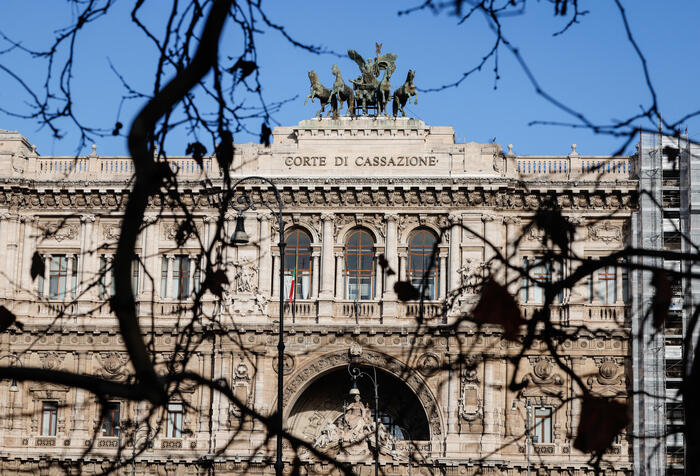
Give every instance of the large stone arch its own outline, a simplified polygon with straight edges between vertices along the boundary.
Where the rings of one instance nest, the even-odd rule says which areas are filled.
[[[363,350],[358,354],[354,351],[352,356],[349,348],[325,354],[304,366],[288,378],[283,390],[283,414],[286,421],[295,403],[309,386],[319,378],[329,373],[345,367],[349,364],[364,366],[373,366],[402,380],[408,389],[413,392],[426,415],[430,432],[430,438],[432,439],[444,434],[444,420],[436,397],[423,378],[418,372],[392,356],[372,350]]]

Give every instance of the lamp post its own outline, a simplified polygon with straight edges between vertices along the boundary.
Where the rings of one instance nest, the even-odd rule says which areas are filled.
[[[282,459],[283,401],[284,361],[284,272],[285,246],[283,212],[281,196],[278,189],[270,179],[260,176],[249,176],[240,179],[232,185],[231,190],[235,190],[237,186],[246,181],[261,181],[266,183],[273,189],[278,205],[277,211],[266,203],[261,203],[276,215],[278,220],[279,236],[278,246],[280,255],[279,282],[279,327],[277,376],[278,376],[276,424],[277,430],[275,472],[277,476],[282,476],[284,463]],[[255,209],[255,204],[248,195],[241,195],[237,202],[243,206],[237,206],[232,200],[231,207],[238,212],[235,230],[230,243],[235,246],[243,245],[249,243],[249,237],[245,231],[243,213],[249,209]]]
[[[398,426],[399,429],[408,436],[409,440],[408,455],[408,476],[412,476],[412,459],[413,439],[411,435],[411,434],[406,428]]]
[[[375,442],[374,449],[375,471],[375,476],[378,476],[379,458],[378,423],[378,384],[377,380],[376,367],[372,366],[373,372],[373,376],[363,371],[358,367],[352,367],[348,364],[348,370],[353,381],[353,386],[350,393],[359,395],[359,390],[357,387],[357,379],[361,377],[366,377],[372,380],[374,392],[374,430]]]
[[[9,358],[13,359],[18,363],[19,367],[22,367],[22,363],[20,359],[15,355],[13,354],[5,354],[7,355],[0,356],[0,360],[7,358]],[[12,377],[11,384],[9,390],[10,392],[15,393],[19,391],[16,378]]]

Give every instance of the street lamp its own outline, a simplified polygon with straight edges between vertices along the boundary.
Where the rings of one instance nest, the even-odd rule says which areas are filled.
[[[17,393],[19,390],[16,378],[12,377],[11,384],[9,388],[9,391],[13,393]],[[19,365],[19,367],[22,367],[22,363],[21,361],[16,355],[12,354],[5,354],[7,355],[0,356],[0,360],[4,359],[5,358],[10,358],[15,359],[15,360]]]
[[[278,210],[273,209],[267,202],[261,203],[276,215],[278,220],[279,238],[278,246],[280,254],[279,285],[279,322],[278,359],[277,372],[278,376],[276,424],[277,428],[275,472],[277,476],[282,476],[284,464],[282,460],[283,400],[284,358],[284,276],[285,244],[283,213],[281,196],[278,189],[270,179],[260,176],[249,176],[240,179],[232,185],[231,190],[235,190],[240,184],[246,181],[261,181],[266,183],[273,189],[278,205]],[[255,209],[256,203],[246,194],[239,197],[238,202],[242,206],[237,206],[232,200],[231,207],[238,212],[235,230],[231,238],[231,245],[235,246],[244,245],[250,241],[246,232],[243,214],[247,209]]]
[[[401,431],[401,432],[406,434],[407,435],[409,439],[408,456],[408,476],[412,476],[412,455],[413,443],[413,439],[410,432],[405,428],[397,425],[397,426]],[[395,441],[394,444],[395,446]]]
[[[359,390],[357,386],[357,379],[361,377],[366,377],[372,380],[374,392],[374,424],[375,442],[374,449],[375,471],[375,476],[378,476],[379,459],[378,422],[378,384],[376,371],[376,367],[372,366],[373,372],[373,376],[363,371],[358,367],[351,367],[349,363],[348,368],[348,372],[350,373],[353,383],[350,393],[352,395],[359,395]]]

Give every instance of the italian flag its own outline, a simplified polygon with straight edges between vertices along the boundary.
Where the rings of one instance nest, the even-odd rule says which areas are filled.
[[[295,267],[292,272],[291,280],[289,297],[288,300],[292,302],[295,296],[295,292],[296,272],[296,267]]]

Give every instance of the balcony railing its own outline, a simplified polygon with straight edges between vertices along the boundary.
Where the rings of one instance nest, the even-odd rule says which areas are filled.
[[[49,179],[53,180],[60,179],[96,179],[101,180],[118,179],[122,180],[130,178],[134,172],[133,161],[127,157],[38,157],[36,161],[36,168],[34,172],[38,179]],[[169,158],[167,162],[173,172],[177,172],[179,177],[196,179],[204,173],[211,174],[213,165],[211,158],[203,158],[201,167],[194,159],[187,157]]]

